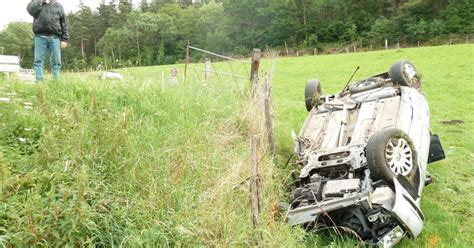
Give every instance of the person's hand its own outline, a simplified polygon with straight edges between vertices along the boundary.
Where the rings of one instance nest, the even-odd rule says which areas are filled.
[[[60,47],[63,49],[67,47],[68,45],[69,44],[65,41],[61,41],[60,43]]]

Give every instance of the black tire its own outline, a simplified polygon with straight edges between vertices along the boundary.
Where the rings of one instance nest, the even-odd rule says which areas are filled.
[[[360,208],[356,206],[351,206],[353,207],[346,208],[337,213],[336,218],[336,224],[341,227],[341,231],[348,232],[348,234],[357,234],[358,237],[364,239],[369,238],[370,234],[370,230],[368,226],[366,218],[363,212]],[[349,232],[343,228],[347,228],[351,230]]]
[[[382,87],[385,85],[385,81],[381,78],[380,78],[374,77],[376,78],[370,78],[363,80],[360,81],[355,84],[350,86],[348,90],[352,93],[350,94],[354,94],[366,91],[377,88]]]
[[[318,105],[321,103],[320,98],[322,94],[321,86],[321,82],[318,80],[309,80],[306,82],[305,93],[305,103],[307,111],[310,112],[313,107]]]
[[[366,154],[367,162],[368,167],[371,173],[371,177],[374,181],[383,180],[391,185],[393,184],[393,176],[401,175],[406,177],[412,185],[416,185],[416,173],[418,169],[417,160],[417,153],[409,136],[401,130],[392,127],[391,129],[381,130],[377,132],[370,138],[365,150]]]
[[[391,66],[390,71],[390,76],[393,83],[398,85],[411,87],[419,89],[421,85],[421,78],[416,69],[414,65],[410,62],[406,60],[402,60],[395,63]]]

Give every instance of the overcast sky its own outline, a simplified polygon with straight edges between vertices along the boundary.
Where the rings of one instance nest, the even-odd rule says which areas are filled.
[[[27,4],[32,0],[0,0],[1,5],[0,8],[0,30],[4,28],[9,22],[14,21],[23,21],[32,22],[33,18],[30,16],[26,10]],[[62,4],[64,8],[66,13],[73,11],[74,12],[78,10],[79,0],[57,0]],[[98,7],[102,0],[82,0],[85,5],[90,6],[93,10]],[[134,4],[138,3],[138,0],[133,0]],[[106,1],[108,4],[109,0]]]

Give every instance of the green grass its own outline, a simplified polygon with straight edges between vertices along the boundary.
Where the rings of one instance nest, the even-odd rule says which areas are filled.
[[[124,82],[98,81],[98,73],[64,74],[60,83],[48,82],[38,85],[0,81],[0,97],[11,96],[12,102],[0,104],[0,246],[13,247],[38,246],[254,246],[256,237],[250,217],[248,193],[249,122],[253,115],[248,108],[248,81],[224,78],[203,86],[198,74],[193,74],[185,85],[173,86],[166,82],[171,66],[122,69],[125,78]],[[322,246],[343,247],[359,245],[357,241],[312,233],[287,226],[282,218],[273,218],[272,209],[277,201],[286,201],[289,188],[288,173],[296,167],[286,167],[285,163],[292,150],[291,129],[298,131],[307,115],[302,98],[306,79],[317,78],[323,82],[323,93],[335,93],[342,88],[357,65],[362,66],[355,79],[387,70],[392,63],[402,58],[411,60],[424,76],[424,90],[430,103],[432,131],[439,134],[447,156],[446,160],[430,165],[429,170],[436,180],[424,191],[422,206],[426,219],[423,234],[415,241],[403,240],[401,247],[468,247],[474,246],[473,174],[474,154],[473,79],[474,45],[460,45],[337,55],[277,59],[273,85],[275,126],[277,141],[277,157],[273,165],[267,158],[262,161],[262,225],[263,245],[270,247]],[[441,120],[463,119],[464,124],[442,125]],[[216,65],[218,69],[227,70],[228,63]],[[262,69],[268,70],[269,62],[263,60]],[[25,102],[33,102],[33,108],[25,107]],[[235,69],[245,74],[244,70],[234,65]]]

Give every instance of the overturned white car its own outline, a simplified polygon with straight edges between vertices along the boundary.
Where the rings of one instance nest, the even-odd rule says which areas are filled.
[[[429,110],[427,101],[420,91],[421,80],[412,63],[404,60],[393,64],[390,71],[347,85],[339,94],[322,96],[320,82],[316,80],[308,80],[305,91],[305,101],[309,114],[298,136],[294,132],[295,150],[302,169],[296,181],[296,187],[291,193],[287,219],[291,225],[301,225],[308,229],[334,227],[355,233],[373,247],[391,247],[397,243],[407,234],[413,239],[422,232],[424,216],[420,208],[420,198],[423,187],[431,182],[431,178],[427,174],[427,164],[445,158],[438,136],[431,134],[429,127]]]

